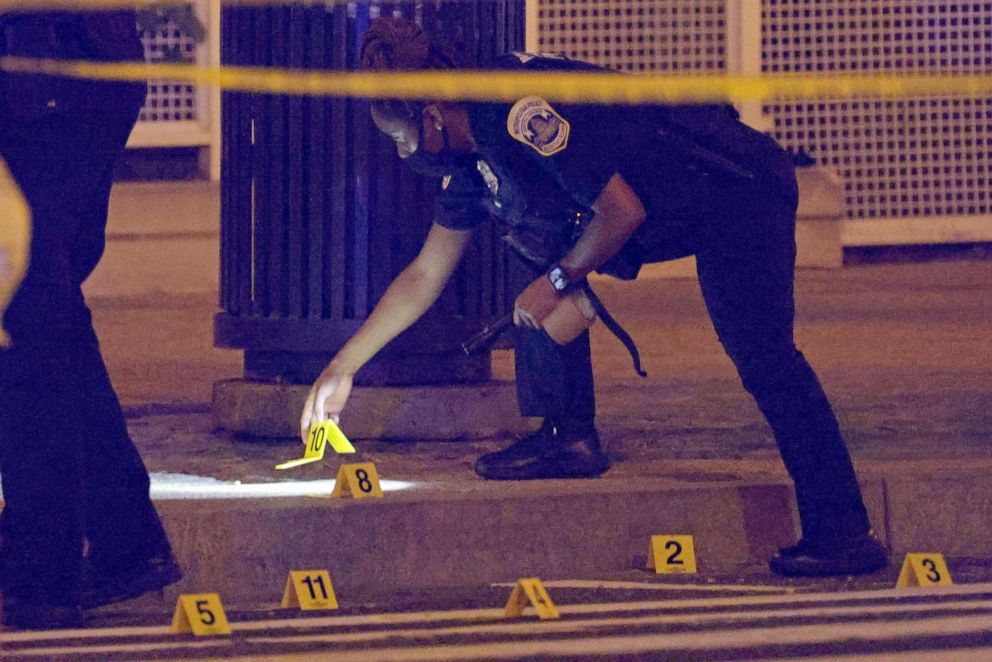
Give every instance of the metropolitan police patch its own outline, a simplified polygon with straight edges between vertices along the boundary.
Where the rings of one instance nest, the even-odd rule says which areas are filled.
[[[543,156],[551,156],[567,148],[570,129],[569,123],[560,115],[541,97],[532,96],[521,99],[512,106],[507,119],[507,130],[513,138],[531,147]]]

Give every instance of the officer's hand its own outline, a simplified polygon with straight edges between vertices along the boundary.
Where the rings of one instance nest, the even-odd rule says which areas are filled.
[[[552,312],[559,302],[559,295],[555,290],[547,276],[542,275],[533,281],[516,299],[514,311],[514,325],[540,330],[542,321]]]
[[[301,438],[305,444],[308,440],[310,425],[331,418],[337,423],[352,389],[353,379],[352,374],[338,372],[331,364],[325,369],[314,383],[306,400],[301,417],[300,426]]]

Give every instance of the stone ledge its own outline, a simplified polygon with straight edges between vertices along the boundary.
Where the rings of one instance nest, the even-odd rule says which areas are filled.
[[[844,186],[840,177],[833,169],[822,167],[797,168],[796,173],[799,190],[799,203],[797,211],[798,220],[805,221],[823,220],[828,221],[838,221],[846,216],[846,208]]]
[[[527,421],[518,415],[515,390],[512,382],[489,381],[481,384],[396,387],[355,387],[340,423],[351,438],[402,439],[406,440],[488,438],[514,436],[526,431]],[[299,435],[299,416],[310,386],[284,384],[236,379],[214,383],[212,408],[215,424],[234,432],[267,437],[294,437]]]

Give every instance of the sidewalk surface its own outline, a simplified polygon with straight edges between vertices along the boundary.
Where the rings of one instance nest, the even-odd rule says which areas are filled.
[[[849,267],[838,271],[801,271],[797,279],[797,340],[829,392],[861,473],[931,473],[992,467],[992,262],[945,262],[926,264]],[[771,435],[716,340],[694,280],[649,280],[632,284],[603,281],[596,287],[639,344],[649,378],[636,378],[624,349],[598,324],[593,336],[601,433],[617,466],[608,474],[611,479],[664,476],[689,481],[757,474],[783,475]],[[92,298],[91,304],[112,378],[129,415],[131,428],[151,471],[193,473],[227,479],[284,479],[271,465],[301,450],[292,442],[241,440],[211,427],[208,407],[213,381],[241,376],[240,353],[212,348],[211,317],[216,312],[214,295],[160,295],[136,298]],[[471,462],[477,454],[501,446],[501,440],[409,444],[398,440],[359,440],[362,452],[375,461],[395,463],[396,474],[405,478],[444,477],[472,483]],[[512,355],[502,350],[493,357],[496,378],[512,380]],[[319,465],[297,469],[297,475],[322,476],[326,470]]]

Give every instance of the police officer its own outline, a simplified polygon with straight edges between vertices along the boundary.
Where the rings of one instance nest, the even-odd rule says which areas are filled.
[[[33,212],[29,268],[3,319],[12,341],[10,349],[0,349],[0,457],[4,498],[1,560],[4,625],[31,628],[76,626],[82,623],[82,610],[137,596],[179,580],[181,574],[149,496],[149,477],[127,431],[121,408],[106,371],[81,286],[103,254],[113,164],[122,153],[145,97],[144,85],[106,83],[0,72],[0,152]],[[133,12],[106,12],[82,16],[63,12],[0,14],[0,54],[29,57],[106,60],[143,59]]]
[[[550,338],[542,323],[593,270],[632,279],[641,264],[695,255],[702,292],[718,337],[770,425],[795,486],[802,526],[802,540],[773,557],[771,570],[784,575],[840,575],[875,571],[887,565],[887,553],[873,536],[853,468],[832,409],[815,374],[793,342],[795,229],[798,196],[792,163],[774,141],[742,124],[731,106],[610,107],[557,104],[532,95],[514,103],[380,102],[373,107],[374,122],[395,141],[400,158],[420,173],[443,178],[435,222],[418,257],[394,281],[364,325],[331,361],[311,390],[300,424],[340,414],[350,392],[352,375],[382,347],[413,322],[436,300],[469,242],[470,230],[492,216],[508,226],[512,235],[539,234],[552,259],[521,292],[515,302],[517,382],[522,415],[544,417],[542,427],[504,450],[478,458],[476,472],[489,479],[563,478],[599,475],[609,467],[594,425],[595,410],[588,332],[561,346]],[[392,18],[374,21],[362,42],[362,65],[373,70],[411,70],[452,67],[451,57],[413,22]],[[517,53],[500,58],[496,68],[526,71],[592,69],[591,65],[558,58]],[[555,250],[554,222],[570,237],[563,250]]]

